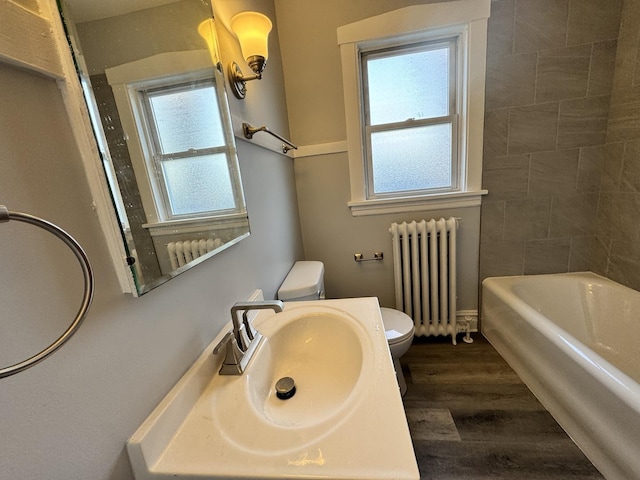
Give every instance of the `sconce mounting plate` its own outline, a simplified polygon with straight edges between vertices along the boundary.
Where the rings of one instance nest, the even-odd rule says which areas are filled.
[[[247,93],[246,82],[243,77],[244,77],[242,71],[237,63],[234,61],[229,64],[228,71],[228,78],[230,87],[234,95],[239,99],[244,99]]]

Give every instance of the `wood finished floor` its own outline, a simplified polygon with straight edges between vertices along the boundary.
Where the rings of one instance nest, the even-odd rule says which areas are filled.
[[[422,479],[437,480],[491,480],[495,479],[542,480],[578,479],[582,480],[603,479],[601,475],[488,342],[479,333],[473,335],[474,341],[471,345],[459,341],[457,346],[452,345],[450,339],[416,338],[406,355],[400,358],[408,388],[403,400],[416,456]]]

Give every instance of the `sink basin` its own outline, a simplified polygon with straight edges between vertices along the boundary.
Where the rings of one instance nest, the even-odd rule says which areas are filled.
[[[304,309],[287,309],[276,322],[257,323],[257,327],[264,335],[263,344],[254,359],[254,365],[248,373],[245,383],[255,411],[273,424],[290,428],[305,428],[326,421],[339,414],[357,399],[359,382],[363,368],[363,354],[367,337],[358,331],[359,324],[353,317],[338,310],[319,306],[311,315]],[[296,394],[291,398],[283,401],[276,396],[274,385],[282,377],[291,377],[296,383]]]
[[[360,381],[367,367],[364,363],[364,352],[371,350],[370,341],[357,320],[346,312],[331,307],[315,307],[311,313],[307,306],[288,309],[277,317],[260,315],[254,325],[263,335],[263,339],[244,375],[239,377],[219,377],[225,388],[212,387],[211,400],[207,405],[214,423],[223,435],[238,448],[260,454],[287,453],[329,434],[346,414],[346,410],[354,408],[361,396]],[[281,400],[276,396],[275,383],[284,376],[294,378],[297,393],[287,400]],[[243,411],[240,419],[227,413],[233,409]]]
[[[312,476],[347,479],[418,479],[419,475],[376,298],[286,303],[284,312],[261,311],[252,323],[264,338],[241,376],[222,376],[217,373],[221,359],[211,355],[216,339],[129,441],[128,451],[137,480],[164,478],[308,478]],[[292,377],[296,386],[295,394],[284,401],[276,396],[275,383],[283,377]]]

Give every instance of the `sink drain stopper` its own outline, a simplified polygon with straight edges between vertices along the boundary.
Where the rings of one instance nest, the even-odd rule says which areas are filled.
[[[276,392],[276,396],[280,399],[285,400],[291,398],[296,392],[296,387],[293,378],[289,377],[283,377],[276,382],[275,386]]]

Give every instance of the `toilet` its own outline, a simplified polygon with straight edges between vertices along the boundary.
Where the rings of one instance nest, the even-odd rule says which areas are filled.
[[[325,299],[324,284],[324,266],[322,262],[316,261],[298,261],[293,266],[278,291],[277,296],[280,301],[301,301]],[[414,335],[414,322],[409,316],[402,312],[391,308],[381,307],[381,313],[387,339],[396,374],[397,379],[401,394],[404,395],[407,389],[399,359],[406,353],[412,342]]]

